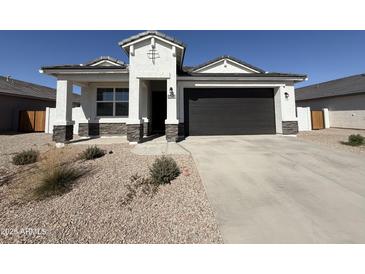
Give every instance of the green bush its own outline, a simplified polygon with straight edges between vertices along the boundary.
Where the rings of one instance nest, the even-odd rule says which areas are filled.
[[[66,164],[66,165],[59,166],[45,170],[43,172],[40,179],[41,185],[36,189],[36,193],[38,197],[45,197],[55,195],[59,195],[66,192],[70,190],[73,182],[84,174],[85,172],[78,168],[72,167]]]
[[[157,184],[167,184],[180,175],[180,171],[175,160],[170,157],[163,156],[159,158],[155,160],[155,161],[150,169],[150,175],[153,182]]]
[[[348,138],[348,140],[347,144],[353,146],[359,146],[364,144],[365,143],[365,139],[362,135],[358,134],[354,135],[350,135]]]
[[[101,149],[95,145],[89,147],[81,153],[80,158],[84,160],[90,160],[94,159],[99,158],[105,155],[105,151]]]
[[[30,149],[29,150],[25,150],[16,154],[12,159],[13,164],[18,165],[25,165],[37,162],[39,157],[39,151]]]

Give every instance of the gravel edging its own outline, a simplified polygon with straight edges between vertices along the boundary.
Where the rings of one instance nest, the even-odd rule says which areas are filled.
[[[2,209],[0,216],[0,243],[161,243],[222,243],[222,238],[197,170],[190,155],[172,155],[181,169],[186,170],[169,185],[160,186],[158,191],[155,195],[149,196],[139,192],[136,196],[128,205],[124,205],[123,201],[128,191],[129,177],[135,174],[147,176],[149,167],[157,156],[144,156],[136,155],[131,152],[131,145],[100,145],[100,147],[113,152],[93,161],[79,163],[83,168],[91,168],[92,172],[79,179],[73,190],[61,196],[51,198],[41,201],[33,201],[22,203],[17,203],[11,200],[9,193],[14,190],[12,184],[3,185],[0,189],[0,205]],[[79,145],[77,149],[82,149],[87,146]]]

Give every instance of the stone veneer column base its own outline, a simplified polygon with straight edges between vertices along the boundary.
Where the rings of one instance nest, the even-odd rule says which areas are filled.
[[[82,137],[95,136],[125,136],[126,134],[126,124],[124,123],[79,123],[79,128],[78,135]]]
[[[73,125],[55,125],[53,128],[53,133],[52,140],[56,142],[57,143],[64,143],[68,141],[73,139]]]
[[[130,142],[139,142],[142,140],[143,136],[143,124],[127,124],[127,140]]]
[[[296,121],[282,121],[282,125],[283,135],[296,135],[298,132],[298,122]]]
[[[165,126],[166,140],[169,142],[178,142],[184,139],[185,138],[184,131],[184,124],[182,123],[178,123],[180,124],[166,124]]]

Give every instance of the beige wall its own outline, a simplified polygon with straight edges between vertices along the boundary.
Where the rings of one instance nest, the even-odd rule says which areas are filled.
[[[365,129],[365,93],[362,94],[332,97],[319,99],[300,101],[296,102],[298,107],[309,107],[313,110],[320,110],[324,108],[328,108],[329,112],[330,126],[333,127],[346,128]]]

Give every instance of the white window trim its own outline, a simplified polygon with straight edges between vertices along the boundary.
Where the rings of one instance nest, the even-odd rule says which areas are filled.
[[[104,87],[96,87],[96,118],[128,118],[128,115],[124,116],[120,115],[116,115],[116,103],[128,103],[128,109],[129,107],[129,88],[125,87],[108,87],[102,86]],[[103,116],[97,115],[98,105],[98,103],[112,103],[113,107],[113,115],[111,116]],[[112,89],[113,91],[113,100],[106,100],[100,101],[97,99],[97,95],[98,89]],[[116,100],[116,89],[127,89],[128,91],[128,101],[124,100]]]

